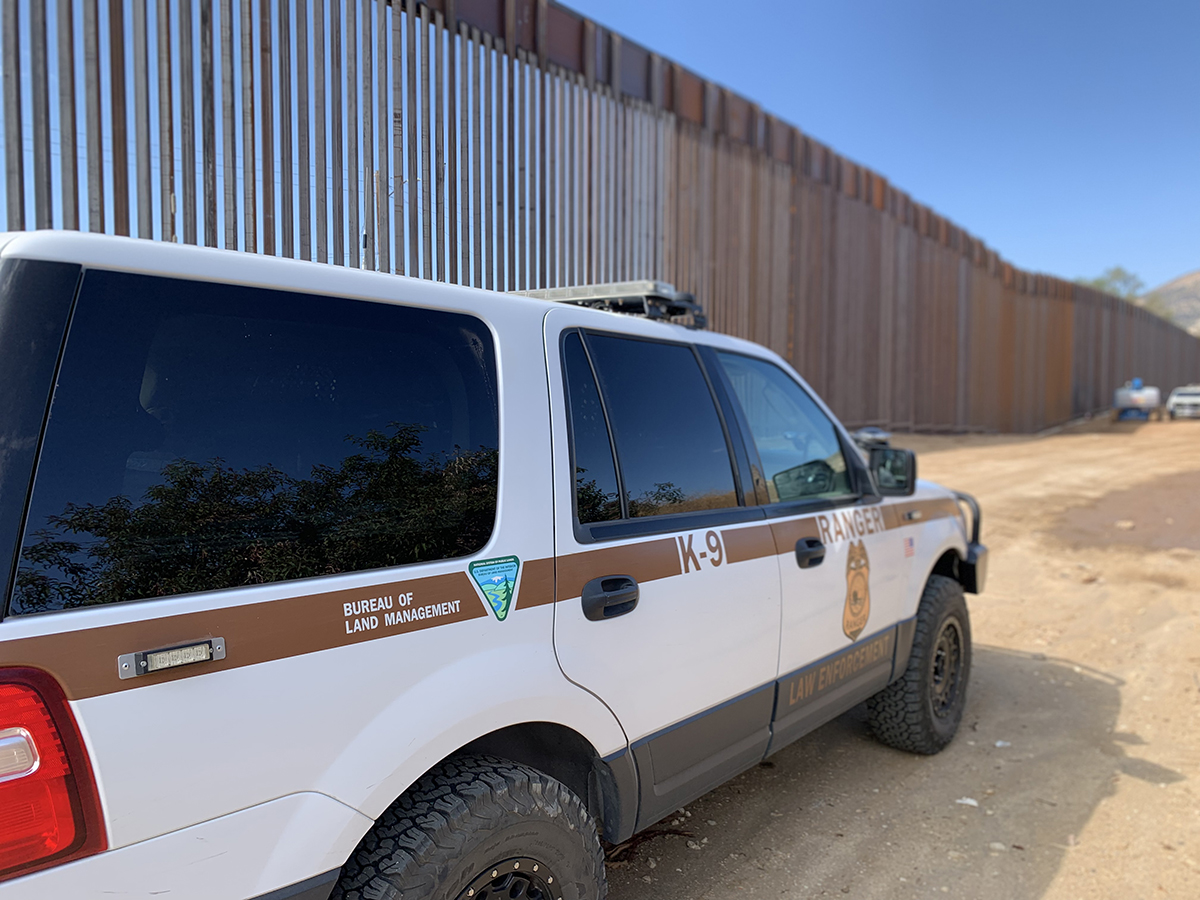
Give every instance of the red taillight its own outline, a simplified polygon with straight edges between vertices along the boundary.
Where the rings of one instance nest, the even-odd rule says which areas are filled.
[[[95,782],[73,717],[58,684],[44,672],[30,669],[0,669],[0,880],[103,850],[106,845]]]

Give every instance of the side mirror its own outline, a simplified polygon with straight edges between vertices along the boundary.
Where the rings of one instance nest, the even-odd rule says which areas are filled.
[[[909,496],[915,492],[917,477],[917,468],[915,452],[908,450],[889,447],[885,448],[871,448],[870,453],[870,468],[881,495],[888,496]]]

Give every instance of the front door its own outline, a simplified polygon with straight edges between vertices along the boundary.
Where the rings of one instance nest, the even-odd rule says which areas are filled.
[[[782,597],[779,688],[771,748],[772,752],[830,719],[885,685],[891,673],[895,643],[894,626],[901,616],[908,566],[903,541],[896,530],[888,531],[894,514],[878,496],[863,490],[865,473],[848,454],[832,421],[789,371],[766,359],[719,351],[716,356],[744,417],[743,422],[757,452],[779,562]]]
[[[779,580],[761,508],[746,503],[733,453],[733,439],[693,346],[649,337],[663,330],[632,319],[625,334],[583,328],[598,321],[595,313],[563,307],[548,314],[546,335],[554,435],[557,574],[556,649],[565,675],[607,702],[625,729],[638,766],[642,792],[639,827],[650,823],[762,758],[769,740],[779,640]],[[766,544],[758,553],[746,544]]]

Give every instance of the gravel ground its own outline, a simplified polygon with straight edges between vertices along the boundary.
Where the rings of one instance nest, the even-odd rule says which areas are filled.
[[[866,898],[939,897],[1072,900],[1200,897],[1200,430],[1200,421],[1138,425],[1096,423],[1037,438],[904,436],[895,441],[918,450],[921,475],[976,494],[984,509],[984,540],[993,551],[987,593],[969,598],[977,653],[964,725],[953,744],[939,756],[919,759],[873,742],[858,711],[849,712],[609,854],[610,900],[849,897]]]

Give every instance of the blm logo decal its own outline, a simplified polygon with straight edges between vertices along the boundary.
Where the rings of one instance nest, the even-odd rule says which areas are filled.
[[[489,607],[499,621],[503,621],[507,617],[515,597],[520,564],[520,559],[514,555],[473,562],[469,564],[469,573],[483,595]]]

